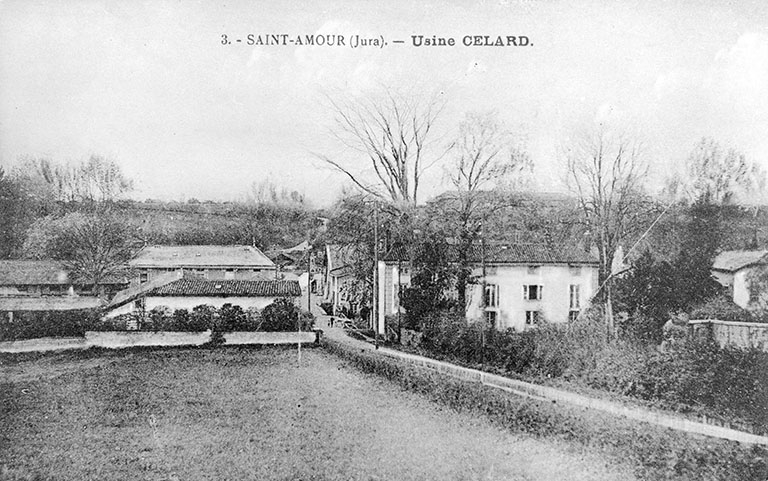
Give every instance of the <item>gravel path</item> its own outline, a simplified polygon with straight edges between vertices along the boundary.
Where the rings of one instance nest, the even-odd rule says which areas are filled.
[[[593,453],[580,452],[566,444],[511,434],[475,417],[450,411],[377,377],[369,376],[347,367],[343,361],[319,349],[303,349],[300,367],[294,348],[243,349],[229,348],[210,351],[201,349],[132,352],[101,363],[84,363],[73,354],[22,363],[4,371],[0,418],[0,465],[10,479],[37,474],[56,479],[237,479],[528,480],[577,480],[632,479],[631,474]],[[55,375],[30,376],[41,362],[59,365]],[[68,363],[80,363],[79,370],[65,369]]]

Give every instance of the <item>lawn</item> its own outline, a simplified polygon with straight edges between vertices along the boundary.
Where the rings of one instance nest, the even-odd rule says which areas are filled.
[[[204,479],[550,479],[632,479],[625,468],[609,465],[603,458],[554,441],[544,441],[507,432],[473,416],[448,410],[377,377],[363,374],[321,349],[303,349],[300,367],[295,350],[284,348],[229,348],[108,351],[1,357],[0,470],[1,479],[131,479],[181,480]]]

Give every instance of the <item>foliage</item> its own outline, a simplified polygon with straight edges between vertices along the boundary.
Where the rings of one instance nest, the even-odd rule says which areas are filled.
[[[14,313],[13,321],[9,321],[6,312],[0,312],[0,341],[7,341],[48,337],[83,337],[86,330],[92,330],[98,323],[100,310],[77,310],[75,311],[30,311]]]
[[[234,305],[227,303],[218,309],[218,324],[217,329],[224,332],[241,331],[248,331],[248,320],[244,310],[239,306]]]
[[[679,308],[679,300],[677,294],[677,278],[675,271],[669,263],[655,260],[649,251],[645,251],[634,263],[631,270],[615,281],[615,306],[618,311],[623,311],[631,315],[625,319],[618,321],[617,326],[622,337],[657,344],[661,341],[662,327],[669,318],[669,313]]]
[[[450,262],[451,257],[449,252],[450,246],[439,232],[430,234],[416,246],[413,260],[411,280],[410,286],[402,290],[402,305],[406,311],[405,321],[404,325],[409,329],[420,330],[420,321],[431,313],[448,310],[456,307],[456,299],[449,295],[455,286],[457,274],[457,267]]]
[[[678,309],[686,311],[717,294],[723,288],[711,277],[711,266],[720,247],[721,235],[721,221],[720,210],[718,206],[703,202],[698,202],[690,209],[690,219],[684,236],[681,245],[680,253],[674,263],[674,268],[676,276],[675,294]]]
[[[314,322],[314,317],[309,313],[301,313],[300,309],[291,299],[285,298],[280,298],[264,308],[261,314],[262,320],[261,329],[268,332],[279,331],[296,331],[299,327],[298,323],[301,319],[301,331],[308,331],[312,329]]]

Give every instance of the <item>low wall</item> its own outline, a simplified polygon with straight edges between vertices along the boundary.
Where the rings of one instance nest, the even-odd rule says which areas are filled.
[[[768,352],[768,324],[760,323],[736,322],[732,322],[717,320],[691,320],[688,324],[690,332],[694,335],[699,336],[705,335],[710,337],[716,341],[721,347],[732,346],[745,349],[752,348],[756,348]]]
[[[85,341],[88,347],[94,346],[99,347],[114,348],[118,348],[138,346],[169,346],[202,345],[209,341],[211,336],[211,330],[200,332],[159,332],[137,331],[108,331],[104,332],[92,331],[87,331],[85,337]]]
[[[21,352],[38,352],[71,349],[84,349],[89,347],[86,342],[86,338],[38,338],[34,339],[13,341],[6,341],[0,342],[0,352],[14,353]]]
[[[546,400],[565,403],[662,426],[681,431],[746,443],[768,446],[768,437],[686,419],[637,407],[631,407],[615,402],[593,398],[554,388],[508,378],[420,356],[384,348],[377,351],[383,355],[471,382],[476,382],[517,395],[539,400]]]
[[[321,331],[310,331],[308,332],[236,332],[224,333],[225,345],[247,345],[256,344],[260,345],[275,344],[294,344],[301,343],[305,344],[318,342]]]
[[[211,330],[200,332],[164,332],[142,331],[87,331],[84,338],[42,338],[26,340],[0,342],[0,352],[14,353],[19,352],[36,352],[71,349],[86,349],[91,347],[122,348],[138,346],[197,346],[207,343],[211,337]],[[232,332],[224,334],[225,345],[251,345],[301,344],[319,343],[323,330],[315,330],[304,332]]]

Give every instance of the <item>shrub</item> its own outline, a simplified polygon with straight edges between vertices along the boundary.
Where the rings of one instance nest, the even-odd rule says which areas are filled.
[[[14,340],[31,339],[45,337],[83,337],[86,330],[93,330],[98,324],[101,313],[97,308],[89,310],[63,311],[36,311],[18,312],[14,314],[13,321],[9,321],[6,312],[0,312],[0,340]]]
[[[301,313],[299,309],[292,300],[285,298],[280,298],[264,308],[261,314],[262,321],[261,326],[261,330],[269,332],[286,331],[296,331],[298,327],[297,321],[301,320],[301,331],[307,331],[312,329],[314,322],[314,316],[310,313]]]
[[[199,332],[203,331],[214,328],[214,316],[216,312],[215,308],[209,305],[199,305],[194,307],[190,315],[189,326],[191,331]]]
[[[229,303],[225,303],[218,311],[218,323],[217,330],[221,330],[222,332],[243,331],[249,330],[247,324],[247,318],[245,313],[240,306],[234,306]]]
[[[168,331],[173,330],[173,311],[167,306],[158,306],[149,311],[144,323],[141,327],[142,330],[155,331]]]

